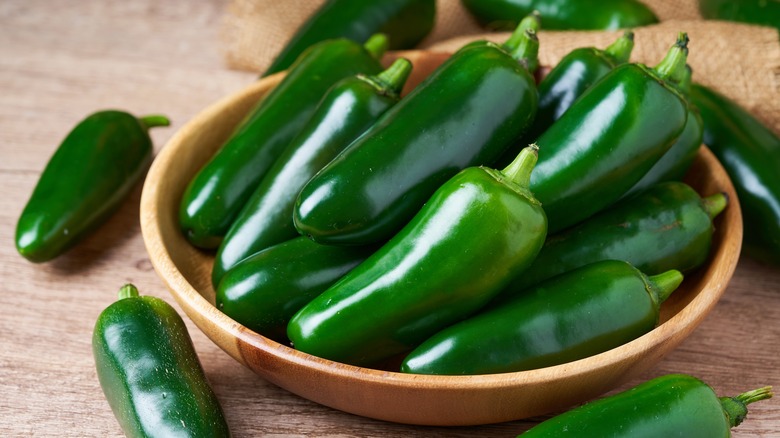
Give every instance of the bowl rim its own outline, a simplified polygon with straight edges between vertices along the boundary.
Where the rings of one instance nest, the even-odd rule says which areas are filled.
[[[729,207],[723,213],[734,227],[709,257],[708,266],[720,265],[719,274],[707,279],[702,287],[715,289],[715,293],[699,293],[673,316],[646,334],[625,344],[602,353],[575,361],[533,370],[481,375],[420,375],[353,366],[313,356],[267,338],[243,326],[217,309],[192,285],[178,268],[165,244],[156,201],[164,178],[164,170],[174,163],[181,147],[193,133],[193,128],[207,122],[216,114],[226,110],[238,99],[256,95],[270,85],[280,82],[283,72],[252,84],[219,100],[200,112],[171,137],[154,160],[144,184],[141,199],[141,226],[144,242],[152,264],[158,275],[188,316],[211,340],[244,365],[249,366],[236,345],[234,351],[229,351],[202,326],[206,321],[217,326],[223,333],[278,359],[331,376],[389,386],[420,389],[457,390],[472,389],[494,389],[549,382],[557,377],[575,377],[588,374],[606,366],[627,362],[637,353],[674,339],[687,327],[695,328],[716,304],[724,292],[737,264],[742,240],[742,217],[732,183],[715,157],[705,146],[700,149],[696,160],[705,160],[716,172],[725,174],[723,191],[730,195]]]

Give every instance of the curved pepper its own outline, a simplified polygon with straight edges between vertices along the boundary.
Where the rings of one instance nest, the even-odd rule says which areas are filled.
[[[408,60],[400,58],[387,70],[376,76],[357,76],[345,79],[336,84],[325,96],[312,117],[296,138],[289,144],[266,174],[228,231],[216,255],[212,272],[212,283],[216,287],[225,272],[241,260],[261,250],[293,238],[299,235],[293,223],[293,212],[295,201],[301,189],[315,174],[373,124],[378,117],[398,102],[401,90],[412,68]]]
[[[365,42],[372,34],[382,33],[388,36],[390,50],[412,48],[424,38],[433,28],[436,12],[435,0],[328,0],[297,30],[263,75],[266,76],[287,69],[304,50],[312,45],[324,40],[342,37],[361,43]]]
[[[697,107],[689,101],[686,123],[682,132],[675,142],[670,148],[653,166],[623,197],[629,196],[660,182],[681,180],[687,172],[694,160],[702,143],[704,127],[703,121]],[[687,98],[690,92],[692,72],[690,66],[686,66],[686,72],[678,87]]]
[[[688,272],[703,264],[708,257],[714,228],[711,220],[727,206],[727,199],[724,194],[718,193],[702,199],[692,188],[681,182],[665,182],[652,187],[630,198],[623,200],[606,210],[576,226],[549,237],[533,264],[521,275],[515,277],[500,297],[512,296],[540,282],[581,266],[603,260],[622,260],[630,263],[641,271],[653,276],[672,269]]]
[[[780,32],[780,1],[774,0],[699,0],[699,10],[703,18],[707,19],[724,20],[749,23],[776,27]]]
[[[718,397],[712,388],[700,380],[688,375],[673,374],[659,377],[643,383],[626,391],[591,402],[542,422],[519,436],[523,438],[561,437],[573,432],[581,436],[618,437],[665,437],[670,436],[711,438],[731,436],[730,429],[739,425],[747,416],[749,404],[772,397],[771,387],[764,387],[732,397]]]
[[[441,186],[409,224],[364,262],[298,312],[288,324],[288,336],[295,348],[320,357],[352,364],[368,364],[410,349],[441,329],[475,312],[500,291],[512,274],[523,271],[537,254],[546,234],[546,220],[542,208],[526,188],[536,157],[536,147],[523,149],[515,161],[502,171],[479,167],[466,168]]]
[[[675,269],[649,278],[626,262],[609,260],[584,266],[568,272],[540,284],[509,301],[449,327],[429,338],[406,357],[401,366],[401,372],[423,374],[470,375],[521,371],[556,365],[588,357],[622,345],[651,331],[658,323],[661,303],[679,286],[684,277]]]
[[[382,69],[378,60],[386,47],[387,40],[383,35],[377,35],[369,40],[364,47],[345,39],[328,40],[313,46],[303,53],[278,85],[264,97],[237,127],[222,147],[195,176],[186,189],[182,198],[179,214],[180,227],[187,238],[193,245],[207,249],[216,248],[266,172],[284,149],[302,129],[329,88],[341,79],[358,74],[378,74]]]
[[[589,89],[536,141],[539,146],[539,162],[531,180],[531,189],[543,205],[548,216],[550,233],[556,232],[583,220],[618,200],[626,192],[661,158],[683,131],[687,117],[687,103],[675,87],[685,74],[688,37],[682,32],[663,61],[653,69],[637,64],[626,64],[618,67]]]
[[[694,84],[691,90],[691,99],[699,109],[704,123],[704,142],[713,152],[727,171],[735,187],[743,214],[744,228],[744,247],[747,253],[760,260],[780,265],[780,172],[780,137],[743,109],[727,98],[701,85]]]
[[[230,433],[220,405],[204,374],[183,320],[171,306],[159,298],[139,295],[134,285],[125,285],[120,290],[118,300],[101,313],[94,328],[92,344],[98,378],[107,400],[124,433],[129,437],[229,437]]]
[[[542,18],[542,24],[545,29],[558,30],[578,29],[587,30],[605,30],[637,27],[657,23],[658,19],[652,11],[639,0],[600,0],[596,2],[577,0],[461,0],[464,6],[482,23],[492,29],[499,30],[510,30],[524,17],[533,11],[538,11]]]
[[[117,210],[135,185],[143,176],[151,161],[153,146],[147,130],[156,126],[168,126],[169,120],[162,116],[149,116],[138,118],[123,111],[107,110],[94,113],[79,123],[65,138],[49,161],[17,223],[15,244],[19,253],[31,262],[44,262],[58,257],[107,220],[110,215]]]
[[[305,305],[324,291],[369,256],[374,248],[370,247],[344,247],[320,245],[305,237],[298,237],[263,250],[243,260],[226,272],[216,290],[216,307],[239,323],[256,332],[280,342],[286,342],[286,326],[291,317]]]
[[[294,212],[295,225],[299,232],[321,243],[360,245],[386,241],[408,221],[438,187],[463,168],[491,163],[511,144],[516,141],[530,124],[536,111],[537,93],[533,78],[518,60],[535,65],[538,45],[534,30],[536,19],[530,16],[504,46],[484,42],[472,43],[457,52],[400,102],[381,117],[377,123],[346,150],[319,172],[300,192]]]

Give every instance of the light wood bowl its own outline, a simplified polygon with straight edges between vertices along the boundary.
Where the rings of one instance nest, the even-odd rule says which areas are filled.
[[[215,308],[210,276],[213,256],[190,246],[179,230],[177,219],[178,206],[185,187],[192,177],[229,135],[233,128],[259,99],[280,81],[281,74],[261,80],[207,108],[179,130],[156,158],[145,181],[141,203],[141,221],[143,237],[154,268],[188,316],[214,342],[235,359],[269,381],[296,394],[324,405],[363,416],[403,423],[426,425],[472,425],[508,421],[560,410],[600,395],[650,368],[685,339],[698,325],[721,297],[733,273],[739,257],[742,235],[741,215],[733,187],[723,168],[706,148],[702,149],[686,180],[702,195],[726,192],[732,203],[717,218],[711,257],[708,265],[687,277],[680,289],[662,306],[661,325],[649,333],[618,348],[578,361],[536,370],[502,374],[467,376],[427,376],[356,367],[314,357],[268,339],[242,326]],[[415,63],[415,75],[409,80],[411,88],[446,57],[440,54],[406,53]]]

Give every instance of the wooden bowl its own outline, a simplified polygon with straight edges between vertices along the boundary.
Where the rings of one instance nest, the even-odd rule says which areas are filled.
[[[560,410],[600,395],[650,368],[685,339],[703,319],[723,294],[737,264],[742,238],[741,215],[733,187],[723,168],[706,148],[702,148],[687,180],[703,196],[721,191],[727,193],[732,203],[717,219],[711,257],[708,265],[687,277],[682,286],[663,304],[660,327],[628,344],[582,360],[536,370],[501,374],[468,376],[427,376],[356,367],[314,357],[268,339],[242,326],[214,307],[215,294],[209,281],[213,255],[191,247],[178,229],[177,212],[183,191],[192,177],[226,139],[234,127],[258,100],[281,80],[280,74],[257,82],[207,108],[179,130],[156,158],[146,179],[141,202],[141,220],[143,237],[154,268],[188,316],[214,342],[235,359],[272,383],[315,402],[358,415],[396,422],[425,425],[472,425],[508,421]],[[410,80],[413,87],[446,56],[411,54],[415,62],[415,76]]]

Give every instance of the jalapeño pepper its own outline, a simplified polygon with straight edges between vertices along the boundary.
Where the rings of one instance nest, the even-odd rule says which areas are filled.
[[[712,388],[700,380],[688,375],[672,374],[652,379],[626,391],[586,404],[545,421],[522,434],[518,438],[564,437],[570,435],[608,438],[657,437],[668,437],[672,436],[698,438],[731,437],[730,429],[739,425],[747,416],[749,404],[772,397],[772,387],[764,387],[732,397],[718,397]]]
[[[682,32],[663,61],[653,69],[637,64],[626,64],[618,67],[589,89],[547,130],[537,140],[539,147],[539,163],[531,179],[531,189],[543,205],[548,216],[550,233],[555,232],[581,221],[615,202],[640,180],[671,146],[683,131],[687,118],[687,103],[675,86],[685,74],[688,37]]]
[[[449,327],[431,337],[410,353],[402,362],[401,371],[408,373],[458,375],[471,375],[521,371],[566,363],[594,355],[622,345],[652,330],[658,323],[661,303],[682,283],[682,275],[675,269],[649,278],[626,262],[607,260],[584,266],[551,279],[538,285],[509,301]]]
[[[236,128],[224,145],[196,175],[185,190],[180,206],[179,219],[181,229],[191,243],[205,249],[216,249],[232,223],[261,180],[278,156],[300,131],[312,115],[317,105],[327,90],[339,80],[359,73],[376,74],[382,70],[378,60],[386,47],[386,37],[378,35],[369,40],[364,47],[345,39],[328,40],[313,46],[303,53],[278,85],[264,97]]]
[[[776,27],[780,32],[780,1],[776,0],[699,0],[699,10],[703,18],[707,19],[724,20],[750,23]]]
[[[541,14],[544,28],[554,30],[580,29],[585,30],[629,28],[657,23],[658,19],[650,9],[638,0],[600,0],[596,2],[577,0],[461,0],[465,7],[482,23],[493,29],[500,30],[512,29],[523,17],[535,10]]]
[[[687,272],[703,264],[708,257],[713,231],[712,219],[726,207],[727,199],[724,194],[718,193],[702,199],[693,189],[681,182],[665,182],[657,185],[619,203],[578,225],[557,234],[549,236],[537,258],[528,270],[515,278],[500,297],[512,296],[544,280],[593,262],[612,259],[626,261],[649,275],[655,275],[673,269]]]
[[[79,123],[65,138],[46,166],[34,190],[17,223],[15,244],[19,253],[30,261],[43,262],[56,258],[70,248],[104,222],[116,211],[135,185],[143,176],[152,159],[152,142],[147,131],[151,127],[169,125],[168,119],[162,116],[150,116],[137,118],[123,111],[107,110],[94,113]]]
[[[212,272],[212,283],[216,287],[225,272],[241,260],[256,252],[298,236],[292,220],[295,201],[302,187],[324,166],[374,123],[379,116],[399,101],[400,92],[411,70],[411,63],[401,57],[389,69],[376,76],[366,76],[360,75],[342,80],[329,91],[301,132],[285,149],[265,176],[229,230],[218,250]]]
[[[383,115],[373,127],[309,181],[299,195],[294,212],[295,225],[300,233],[326,244],[368,244],[385,241],[403,226],[441,184],[465,167],[492,163],[511,144],[516,141],[530,124],[536,111],[537,93],[533,77],[522,64],[536,64],[538,45],[534,29],[537,25],[536,17],[529,17],[503,46],[486,42],[471,43],[458,51],[399,103]]]
[[[226,272],[216,290],[216,306],[227,315],[251,330],[280,342],[286,342],[286,327],[289,320],[297,311],[337,281],[371,254],[373,247],[344,247],[320,245],[305,237],[298,237],[263,250],[243,260]]]
[[[149,296],[140,297],[134,285],[125,285],[120,289],[119,299],[101,313],[94,328],[92,343],[98,378],[107,400],[124,433],[129,437],[229,437],[230,433],[219,403],[205,376],[184,323],[175,310],[163,300]]]
[[[780,265],[780,172],[780,137],[743,109],[727,98],[701,85],[694,84],[691,91],[691,99],[699,109],[704,123],[704,142],[717,157],[731,178],[739,198],[744,220],[744,246],[747,253],[760,260]]]
[[[287,69],[306,48],[321,41],[341,37],[362,43],[374,33],[382,33],[388,36],[390,50],[412,48],[426,36],[433,28],[436,9],[435,0],[328,0],[300,27],[277,56],[264,75],[265,76]]]
[[[331,287],[300,310],[288,324],[288,336],[295,348],[320,357],[352,364],[368,364],[410,349],[434,333],[478,310],[500,291],[512,273],[521,271],[534,259],[546,235],[546,220],[542,208],[527,189],[531,171],[536,160],[536,147],[523,149],[515,161],[501,172],[483,167],[468,167],[442,185],[413,219],[384,246]]]

